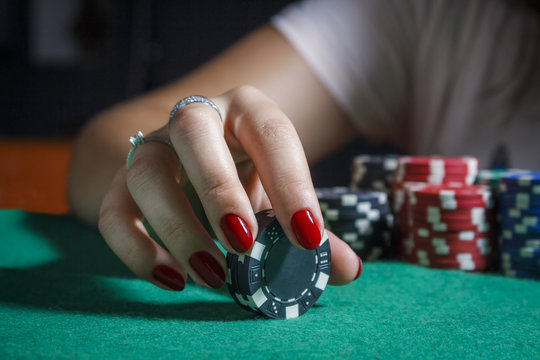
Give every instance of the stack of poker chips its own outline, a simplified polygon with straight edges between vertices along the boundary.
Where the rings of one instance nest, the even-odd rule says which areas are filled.
[[[478,160],[473,157],[406,157],[397,158],[398,165],[392,180],[391,191],[393,207],[398,216],[401,210],[406,207],[405,199],[406,189],[406,185],[415,183],[442,184],[451,183],[472,184],[478,172]]]
[[[375,190],[389,193],[392,177],[397,167],[397,155],[358,155],[353,158],[351,169],[351,189],[362,189]]]
[[[399,157],[397,169],[392,180],[391,191],[392,206],[396,217],[396,232],[398,253],[402,251],[402,242],[409,234],[407,215],[407,209],[406,188],[415,184],[439,184],[456,183],[469,185],[473,183],[478,171],[478,160],[473,157],[433,157]]]
[[[335,187],[331,188],[315,188],[325,222],[325,227],[349,244],[354,251],[362,258],[366,260],[375,260],[387,255],[391,245],[391,230],[393,226],[393,217],[389,205],[388,196],[385,192],[364,190],[352,190],[345,187]]]
[[[500,225],[501,229],[500,247],[501,255],[501,271],[508,276],[525,277],[539,279],[540,275],[540,172],[526,172],[522,171],[503,175],[500,180],[499,192],[498,196],[499,200]]]
[[[484,169],[479,171],[476,179],[475,184],[482,185],[486,186],[490,188],[493,194],[494,206],[494,211],[497,216],[497,220],[492,231],[496,232],[500,244],[501,235],[500,222],[501,213],[498,199],[499,198],[498,193],[499,192],[500,180],[503,176],[515,173],[520,173],[527,172],[526,170],[514,169]],[[498,253],[493,254],[493,261],[494,267],[499,268],[500,266],[500,252],[496,252]]]
[[[398,165],[392,180],[391,193],[394,210],[398,217],[398,222],[402,212],[406,207],[406,185],[414,183],[442,184],[451,183],[472,184],[478,172],[478,160],[473,157],[401,157],[397,159]]]
[[[491,190],[485,186],[451,183],[442,185],[418,184],[407,187],[409,235],[404,242],[404,252],[406,260],[419,265],[436,268],[455,269],[470,271],[481,271],[489,269],[492,264],[493,255],[496,251],[497,237],[496,233],[492,230],[495,222],[492,194]]]

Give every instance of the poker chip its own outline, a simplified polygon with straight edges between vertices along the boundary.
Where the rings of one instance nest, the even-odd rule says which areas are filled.
[[[535,209],[540,208],[540,195],[531,195],[527,193],[523,192],[515,192],[515,193],[507,191],[499,193],[499,202],[504,205],[508,208],[513,208],[525,210],[530,209]]]
[[[452,183],[448,184],[445,184],[444,188],[439,186],[433,186],[427,185],[421,188],[421,190],[416,194],[419,199],[425,198],[426,199],[437,199],[443,201],[462,199],[487,201],[491,196],[491,191],[485,187],[479,186],[474,186],[464,187],[463,184],[457,184]]]
[[[313,250],[301,250],[292,245],[285,235],[272,210],[266,210],[256,214],[259,226],[259,233],[248,253],[240,254],[227,253],[227,260],[229,271],[227,281],[228,289],[235,302],[243,308],[273,319],[289,319],[298,317],[310,309],[321,295],[327,284],[330,273],[331,258],[330,247],[327,235],[324,231],[320,246]]]
[[[449,256],[453,258],[455,254],[464,253],[468,253],[474,256],[482,256],[491,253],[491,245],[489,238],[481,237],[473,240],[473,243],[460,243],[456,241],[452,241],[445,238],[415,238],[414,242],[421,244],[420,248],[428,249],[434,254],[432,255],[440,256],[440,260],[444,259],[444,256]]]
[[[444,210],[469,209],[473,208],[482,207],[493,208],[493,203],[490,198],[488,201],[473,199],[468,200],[464,199],[445,200],[433,199],[419,199],[412,194],[410,201],[413,205],[417,205],[421,207],[432,206],[437,206]]]
[[[437,254],[435,252],[422,249],[418,249],[410,257],[409,261],[418,265],[432,268],[461,270],[466,271],[482,271],[492,265],[489,258],[485,256],[476,256],[468,252],[458,253],[446,256]]]
[[[343,187],[331,187],[329,188],[316,188],[315,191],[318,198],[322,206],[341,208],[344,210],[353,210],[356,206],[356,208],[364,206],[366,207],[373,206],[386,206],[388,203],[388,193],[377,191],[358,191]]]
[[[499,178],[498,196],[500,227],[500,270],[504,275],[514,277],[524,277],[540,279],[540,172],[519,170],[514,172],[507,172]]]
[[[417,206],[411,212],[412,217],[419,217],[428,221],[444,221],[442,222],[451,221],[466,221],[472,223],[479,223],[488,220],[495,220],[495,211],[491,209],[487,209],[484,207],[475,207],[462,209],[450,210],[442,209],[437,206],[428,206],[423,207]]]
[[[450,182],[458,182],[468,184],[472,184],[476,178],[478,171],[478,161],[476,158],[467,156],[463,157],[440,157],[433,156],[429,157],[402,157],[398,158],[398,164],[393,181],[396,182],[425,182],[433,184],[442,184]]]
[[[427,175],[410,175],[406,176],[407,180],[405,181],[414,182],[422,182],[434,184],[444,184],[449,182],[464,183],[472,183],[471,177],[466,175],[460,175],[452,176],[425,174]],[[396,175],[397,178],[400,179],[400,175]]]
[[[537,189],[536,186],[540,185],[540,171],[519,171],[515,172],[511,172],[502,176],[501,181],[502,185],[509,187],[513,187],[518,188],[525,190],[532,190]]]
[[[367,190],[356,190],[343,187],[335,187],[331,188],[315,188],[325,222],[325,226],[343,240],[362,258],[368,260],[376,260],[389,255],[392,248],[392,240],[393,216],[391,212],[387,193],[379,191]]]
[[[351,180],[350,189],[356,189],[375,190],[383,192],[389,192],[392,177],[397,167],[397,155],[358,155],[353,158],[351,169]]]
[[[443,232],[452,231],[465,231],[472,230],[482,232],[486,232],[492,230],[492,225],[488,222],[475,223],[471,223],[466,221],[453,222],[445,221],[429,221],[422,219],[419,217],[411,217],[410,220],[411,226],[415,225],[413,226],[429,229],[433,231]]]

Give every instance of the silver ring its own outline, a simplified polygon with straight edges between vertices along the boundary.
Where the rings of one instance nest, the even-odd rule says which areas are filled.
[[[184,98],[177,102],[174,106],[170,114],[168,126],[170,130],[171,121],[175,115],[178,110],[184,106],[193,103],[202,103],[208,105],[214,109],[218,114],[222,123],[223,123],[223,118],[220,110],[218,106],[212,101],[208,98],[204,96],[198,95],[193,95]]]
[[[144,137],[143,133],[140,131],[134,136],[130,137],[129,142],[131,143],[132,147],[129,152],[126,161],[126,168],[129,168],[130,162],[134,152],[137,148],[145,143],[154,141],[162,143],[170,147],[177,157],[178,157],[175,150],[173,145],[170,141],[166,139],[161,137],[155,136]]]

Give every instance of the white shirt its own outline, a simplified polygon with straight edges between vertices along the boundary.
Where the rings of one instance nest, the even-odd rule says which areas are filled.
[[[392,141],[413,154],[470,155],[479,157],[481,167],[488,167],[498,146],[506,146],[511,166],[540,170],[540,20],[530,10],[512,5],[512,1],[492,0],[309,0],[289,6],[271,20],[274,26],[288,39],[336,100],[365,135]]]

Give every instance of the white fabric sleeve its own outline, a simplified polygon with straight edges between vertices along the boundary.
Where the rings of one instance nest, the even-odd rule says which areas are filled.
[[[410,74],[411,50],[414,46],[418,31],[415,23],[419,15],[409,1],[351,0],[308,0],[291,5],[272,18],[272,24],[286,37],[342,108],[365,135],[392,140],[397,140],[406,125],[407,91],[410,84]]]
[[[507,165],[518,167],[531,167],[539,164],[540,102],[540,56],[539,45],[540,23],[535,12],[506,0],[475,1],[465,0],[438,1],[424,0],[305,0],[286,8],[272,19],[274,26],[287,38],[342,108],[365,135],[385,138],[411,154],[476,155],[485,167],[498,162],[500,148],[508,153]]]

